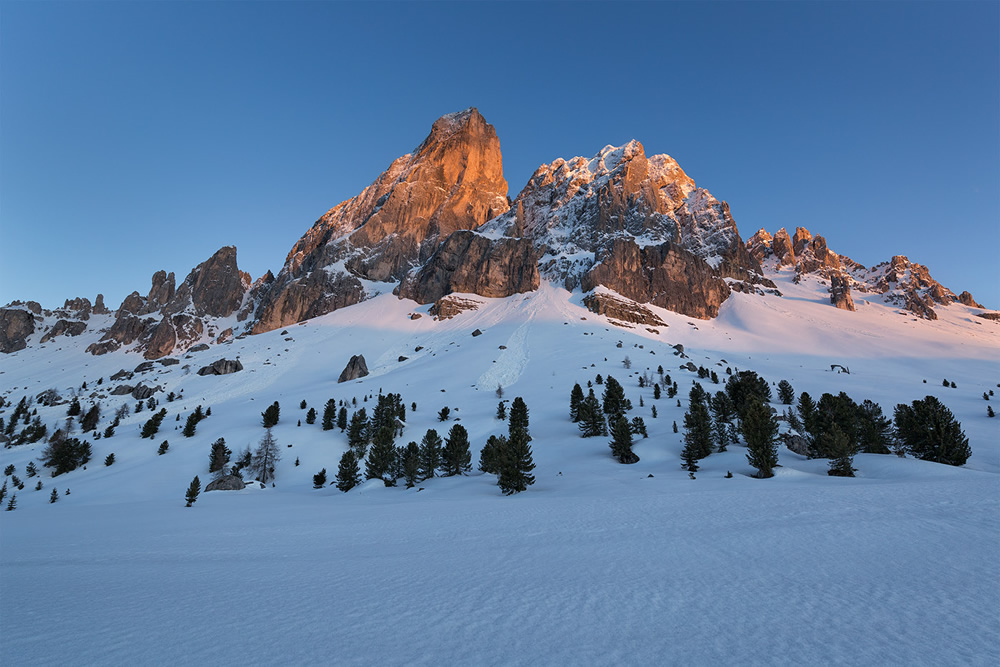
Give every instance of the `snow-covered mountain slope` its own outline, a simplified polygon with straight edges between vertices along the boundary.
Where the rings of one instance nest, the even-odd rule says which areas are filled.
[[[94,334],[61,338],[0,357],[0,389],[8,403],[54,388],[61,396],[102,401],[102,429],[122,403],[131,407],[113,437],[94,440],[90,464],[63,475],[26,478],[24,469],[39,458],[43,443],[0,450],[0,466],[14,465],[24,483],[14,512],[0,512],[0,572],[5,610],[0,648],[12,663],[101,662],[373,662],[508,664],[543,663],[780,663],[992,664],[996,660],[1000,467],[1000,420],[988,419],[983,395],[1000,383],[1000,326],[960,303],[940,308],[937,321],[918,320],[874,293],[857,293],[853,314],[832,308],[822,279],[786,268],[769,272],[783,297],[733,293],[709,322],[647,305],[665,326],[621,326],[582,307],[582,295],[542,282],[538,291],[497,299],[461,294],[479,307],[439,321],[422,305],[387,294],[282,330],[234,340],[111,383],[110,376],[143,360],[120,350],[98,357],[82,354]],[[828,477],[826,459],[808,459],[781,447],[775,478],[754,480],[742,445],[705,458],[694,480],[680,467],[683,416],[694,373],[680,368],[690,362],[718,372],[753,369],[773,384],[782,379],[813,395],[841,392],[891,408],[930,395],[940,397],[961,423],[974,453],[962,468],[888,455],[859,454],[856,479]],[[372,409],[378,393],[400,392],[408,413],[399,445],[460,422],[470,432],[474,464],[487,437],[507,430],[496,417],[497,387],[529,405],[536,483],[524,493],[504,498],[490,474],[428,479],[413,489],[385,487],[375,479],[345,494],[311,484],[322,467],[332,479],[347,444],[344,433],[307,424],[300,400],[320,411],[331,397]],[[583,438],[568,417],[569,390],[601,376],[618,378],[650,435],[636,440],[637,465],[620,465],[610,455],[607,437]],[[203,493],[192,509],[183,508],[184,491],[195,474],[207,483],[209,445],[221,436],[235,453],[261,440],[261,412],[278,400],[282,418],[273,431],[281,450],[274,487]],[[107,395],[111,386],[150,386],[168,415],[154,440],[138,436],[151,411],[134,412],[135,398]],[[638,386],[639,377],[660,367],[679,384],[681,404]],[[335,382],[351,355],[364,354],[371,375],[342,385]],[[199,376],[197,370],[220,358],[241,361],[242,372]],[[198,404],[213,410],[189,439],[178,430]],[[65,404],[33,407],[51,427],[65,420]],[[58,626],[60,642],[40,638]],[[437,421],[444,406],[452,408],[449,422]]]

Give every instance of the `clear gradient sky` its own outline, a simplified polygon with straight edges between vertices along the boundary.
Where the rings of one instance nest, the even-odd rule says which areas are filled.
[[[869,266],[900,253],[929,266],[936,279],[957,292],[968,288],[987,307],[1000,308],[1000,2],[650,3],[14,2],[0,2],[0,303],[29,298],[53,308],[69,297],[103,294],[113,308],[132,290],[147,293],[154,270],[174,271],[178,281],[222,245],[237,245],[239,265],[255,277],[280,268],[293,242],[328,208],[358,193],[397,157],[415,148],[441,114],[475,105],[498,131],[512,198],[539,164],[639,139],[650,153],[670,153],[699,185],[728,201],[744,239],[757,229],[804,226],[826,237],[831,248]]]

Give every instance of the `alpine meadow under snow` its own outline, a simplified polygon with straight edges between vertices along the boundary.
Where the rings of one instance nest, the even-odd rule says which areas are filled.
[[[539,168],[519,197],[508,201],[503,176],[485,163],[498,148],[494,131],[473,109],[438,120],[428,138],[357,197],[329,210],[296,245],[280,273],[253,281],[235,267],[235,249],[224,248],[175,289],[173,274],[155,273],[149,297],[132,294],[115,314],[95,304],[82,319],[15,302],[5,312],[22,329],[15,349],[0,356],[4,486],[0,519],[1,654],[7,664],[576,664],[996,664],[1000,659],[1000,420],[991,417],[1000,392],[1000,323],[965,293],[959,298],[903,257],[870,270],[828,251],[821,236],[758,233],[744,245],[726,204],[699,187],[667,156],[646,157],[639,142]],[[762,477],[747,454],[755,420],[778,428],[774,476]],[[699,385],[715,419],[728,393],[750,392],[710,426],[708,449],[695,455]],[[888,425],[907,408],[943,407],[914,428],[931,433],[925,442],[897,440]],[[574,386],[595,394],[594,437],[586,437],[569,410]],[[868,399],[884,416],[868,453],[855,445]],[[521,492],[502,481],[530,447],[533,481]],[[450,449],[459,425],[469,435],[471,466]],[[445,461],[433,475],[426,443],[440,435]],[[519,397],[527,408],[530,443],[515,423]],[[239,485],[245,489],[204,490],[221,477]],[[626,400],[598,405],[619,384]],[[435,215],[412,217],[420,196]],[[479,468],[487,441],[499,453]],[[212,291],[220,274],[231,281],[227,292]],[[947,439],[953,451],[927,455]]]

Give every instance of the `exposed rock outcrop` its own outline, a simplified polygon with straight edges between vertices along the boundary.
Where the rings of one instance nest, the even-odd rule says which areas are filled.
[[[144,400],[153,396],[156,392],[161,390],[159,386],[155,387],[149,387],[141,383],[132,389],[131,396],[137,400]]]
[[[87,323],[82,321],[73,321],[60,319],[56,323],[40,340],[40,343],[45,343],[61,335],[77,336],[83,333],[87,327]]]
[[[353,355],[338,379],[338,384],[367,376],[369,372],[363,355]]]
[[[246,485],[240,476],[236,475],[224,475],[206,485],[205,492],[214,491],[219,491],[242,490],[246,488]]]
[[[146,312],[155,312],[159,310],[168,303],[174,297],[175,289],[175,277],[173,272],[167,274],[163,269],[153,274],[151,281],[152,283],[150,291],[146,299]]]
[[[464,312],[477,310],[482,303],[469,299],[459,297],[455,295],[450,295],[442,298],[435,302],[429,311],[430,315],[440,320],[450,319]]]
[[[598,253],[598,263],[582,277],[582,289],[587,292],[599,285],[604,285],[626,298],[643,303],[650,303],[688,316],[706,319],[716,317],[720,306],[730,294],[730,289],[718,272],[702,259],[670,242],[640,248],[632,239],[615,239],[609,248]]]
[[[958,301],[963,304],[967,306],[979,308],[985,308],[980,303],[976,302],[972,294],[968,291],[963,291],[958,297]]]
[[[841,273],[831,274],[830,298],[833,305],[840,309],[851,311],[855,311],[855,307],[851,293],[850,285],[848,279]]]
[[[0,312],[0,353],[10,353],[24,349],[27,345],[26,340],[35,330],[33,316],[30,312],[21,308],[2,308]]]
[[[539,273],[534,248],[529,240],[512,238],[490,239],[471,231],[460,231],[452,234],[445,240],[422,268],[404,279],[399,290],[399,298],[410,298],[422,304],[431,303],[452,292],[463,292],[496,298],[536,290],[539,285]]]
[[[207,366],[200,368],[197,374],[200,376],[213,375],[225,375],[235,373],[243,370],[243,366],[239,360],[220,359]]]
[[[99,293],[96,297],[94,304],[92,308],[92,313],[100,315],[105,315],[110,314],[109,309],[105,306],[104,301],[104,295]]]
[[[278,288],[271,290],[263,298],[251,333],[258,334],[277,329],[287,325],[315,317],[358,303],[364,299],[365,292],[360,280],[344,272],[330,273],[324,270],[318,270],[307,274],[300,279],[288,281]]]
[[[173,314],[191,306],[196,316],[219,317],[228,317],[238,310],[242,303],[245,293],[251,288],[251,279],[249,275],[239,270],[237,263],[237,252],[235,246],[227,246],[222,248],[190,272],[169,302],[165,304],[164,314]]]
[[[610,294],[598,291],[586,295],[583,300],[584,305],[592,312],[620,321],[651,326],[668,326],[649,309],[637,303],[615,297]]]

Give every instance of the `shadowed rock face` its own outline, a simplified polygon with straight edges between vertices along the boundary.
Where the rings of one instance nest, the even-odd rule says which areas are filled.
[[[369,372],[363,355],[356,355],[351,357],[349,362],[339,377],[338,384],[367,376]]]
[[[31,313],[25,310],[17,308],[0,309],[0,352],[5,353],[13,352],[26,348],[26,338],[34,332],[34,320]]]
[[[289,282],[279,288],[270,290],[264,297],[258,310],[258,317],[252,329],[252,333],[259,334],[312,318],[358,303],[364,299],[365,293],[361,282],[355,277],[343,272],[332,275],[322,270],[305,275],[302,279]]]
[[[164,309],[164,313],[171,314],[181,311],[191,305],[196,315],[214,317],[227,317],[235,312],[242,303],[244,295],[250,287],[250,276],[238,269],[236,258],[236,247],[228,246],[222,248],[211,257],[191,271]]]
[[[585,292],[603,284],[624,297],[642,303],[650,303],[686,315],[703,319],[716,318],[720,306],[730,294],[730,289],[719,273],[700,258],[670,242],[641,248],[631,239],[614,240],[609,249],[598,254],[599,263],[583,276],[582,287]]]
[[[61,335],[77,336],[84,332],[87,326],[86,322],[63,320],[62,319],[57,321],[55,325],[41,338],[40,343],[45,343]]]
[[[431,303],[452,292],[467,292],[489,297],[498,298],[535,290],[539,285],[539,275],[534,248],[529,239],[490,239],[470,231],[461,231],[451,234],[420,270],[404,279],[399,290],[399,298],[410,298],[422,304]]]

